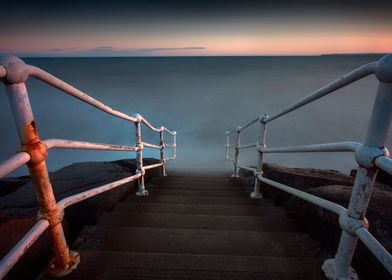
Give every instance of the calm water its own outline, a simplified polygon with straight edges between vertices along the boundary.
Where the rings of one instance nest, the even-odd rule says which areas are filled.
[[[378,56],[325,56],[321,57],[242,57],[146,58],[43,58],[26,59],[27,63],[40,67],[77,87],[114,108],[127,113],[140,113],[157,126],[164,125],[178,132],[178,159],[169,166],[170,170],[192,168],[198,170],[214,169],[219,170],[231,170],[231,164],[224,161],[224,132],[238,125],[242,125],[260,113],[273,113],[360,65],[376,60]],[[321,143],[349,140],[363,142],[377,86],[376,78],[371,76],[272,123],[269,127],[267,142],[272,146]],[[60,138],[130,145],[135,141],[133,125],[113,118],[59,91],[31,78],[27,83],[41,139]],[[356,165],[351,154],[302,154],[298,155],[267,155],[266,161],[292,166],[336,169],[347,172]],[[50,171],[77,161],[110,160],[135,156],[117,152],[53,150],[48,158]],[[0,161],[7,159],[17,148],[17,136],[4,88],[0,85],[0,125],[1,137]],[[255,142],[258,133],[256,127],[243,135],[242,144]],[[250,164],[256,162],[256,154],[253,150],[242,154],[242,162]],[[145,141],[158,143],[158,136],[145,131]],[[144,156],[158,156],[146,150]],[[24,169],[13,174],[22,175]]]

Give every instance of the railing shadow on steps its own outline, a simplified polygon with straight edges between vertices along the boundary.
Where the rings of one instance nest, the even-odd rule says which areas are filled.
[[[82,201],[130,182],[138,180],[138,190],[136,194],[142,196],[149,195],[144,185],[144,176],[146,171],[155,168],[161,168],[162,175],[166,176],[166,162],[176,158],[176,132],[163,127],[156,128],[142,116],[138,114],[129,115],[115,110],[52,75],[37,67],[25,64],[22,60],[14,56],[5,56],[0,59],[0,79],[5,85],[21,144],[17,154],[0,164],[0,178],[4,177],[23,165],[27,163],[35,190],[40,209],[38,216],[38,221],[0,262],[0,280],[5,276],[23,255],[47,229],[49,233],[54,255],[48,266],[49,275],[58,277],[66,275],[76,268],[80,261],[79,253],[69,250],[65,239],[62,224],[65,208]],[[125,146],[58,139],[40,140],[36,127],[25,82],[30,76],[34,77],[110,115],[125,120],[134,124],[136,129],[136,146]],[[53,148],[136,152],[137,171],[133,175],[68,197],[56,202],[46,165],[46,160],[49,150]],[[160,150],[160,163],[143,166],[143,156],[142,152],[144,148]],[[159,135],[159,145],[143,142],[141,124]],[[171,135],[173,140],[170,144],[165,143],[164,133]],[[166,157],[165,147],[172,148],[172,154]]]
[[[354,254],[358,239],[362,241],[388,271],[392,274],[392,256],[377,240],[368,230],[368,222],[365,216],[374,185],[378,169],[381,169],[392,175],[392,160],[388,150],[385,145],[392,115],[392,54],[387,54],[378,61],[364,65],[308,95],[273,115],[263,114],[241,127],[236,127],[235,130],[226,132],[225,159],[234,161],[234,171],[232,177],[238,177],[239,169],[244,169],[254,173],[255,185],[250,197],[255,199],[263,197],[260,188],[262,183],[286,192],[339,215],[339,222],[342,232],[335,257],[324,261],[322,269],[327,279],[358,279],[356,272],[351,266],[352,259]],[[266,141],[267,124],[283,116],[337,90],[374,73],[379,82],[378,89],[364,144],[353,142],[346,142],[267,148]],[[306,153],[309,152],[353,152],[358,166],[358,171],[356,175],[349,204],[347,209],[340,205],[280,183],[263,177],[263,154],[268,153]],[[256,168],[240,165],[239,158],[240,149],[255,148],[258,154],[258,167]],[[241,145],[240,140],[241,132],[256,123],[260,123],[260,134],[256,143]],[[229,155],[230,149],[234,149],[234,158],[230,160]],[[232,145],[230,136],[234,136]]]

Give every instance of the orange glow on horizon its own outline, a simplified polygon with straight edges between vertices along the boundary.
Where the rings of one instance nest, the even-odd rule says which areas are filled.
[[[141,50],[141,55],[174,55],[219,55],[310,55],[328,54],[339,53],[387,53],[392,52],[392,33],[383,32],[379,34],[372,33],[354,34],[250,34],[243,35],[239,34],[201,34],[197,37],[193,34],[177,36],[164,34],[156,36],[149,35],[119,36],[119,34],[110,34],[104,37],[100,36],[89,37],[78,35],[71,37],[62,37],[55,41],[43,38],[39,41],[33,36],[17,37],[11,38],[1,46],[0,52],[13,53],[44,53],[49,50],[58,48],[62,50],[62,54],[70,54],[89,51],[104,46],[109,46],[115,50],[122,51],[131,55],[136,50]],[[158,50],[143,54],[143,50],[153,48]],[[198,49],[185,49],[192,46],[203,47]]]

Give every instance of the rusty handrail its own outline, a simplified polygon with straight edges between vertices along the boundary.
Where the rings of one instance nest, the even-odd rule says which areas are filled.
[[[64,215],[64,208],[99,194],[121,186],[126,183],[138,180],[138,188],[137,195],[145,196],[149,194],[144,185],[144,176],[146,171],[155,168],[161,168],[162,175],[166,175],[166,162],[176,158],[176,132],[163,127],[157,128],[150,124],[145,118],[138,114],[128,115],[110,107],[43,70],[34,66],[28,65],[18,58],[13,56],[5,56],[0,59],[0,79],[5,85],[21,143],[18,154],[0,164],[0,179],[23,165],[28,163],[30,174],[40,203],[39,221],[25,236],[0,262],[0,280],[4,277],[25,252],[47,228],[51,237],[52,247],[55,255],[48,266],[48,271],[51,276],[63,276],[68,274],[77,267],[80,261],[79,254],[68,249],[61,223]],[[112,116],[134,123],[136,130],[136,146],[128,146],[59,139],[40,140],[36,127],[25,82],[30,75]],[[137,167],[136,174],[66,198],[56,203],[46,164],[47,152],[53,148],[135,152]],[[143,157],[142,152],[144,148],[160,149],[160,163],[143,166]],[[159,134],[160,145],[156,145],[148,143],[142,141],[141,123]],[[165,143],[164,138],[165,132],[173,136],[172,144]],[[165,147],[171,147],[174,153],[170,157],[165,155]]]
[[[225,158],[229,160],[229,148],[235,148],[233,177],[238,177],[239,168],[253,172],[255,177],[255,186],[250,198],[262,198],[260,182],[267,184],[333,212],[339,215],[339,222],[342,233],[335,258],[326,260],[322,266],[325,276],[329,279],[357,279],[357,275],[351,267],[351,263],[358,238],[362,241],[392,275],[392,255],[367,231],[368,225],[365,215],[373,188],[378,167],[392,175],[392,160],[388,150],[384,147],[392,117],[392,54],[388,54],[376,62],[366,64],[306,96],[277,113],[271,116],[264,114],[252,120],[242,127],[238,127],[231,131],[226,131]],[[268,123],[308,104],[339,89],[367,76],[374,73],[379,82],[378,90],[364,144],[353,142],[345,142],[282,147],[266,147],[266,131]],[[307,152],[354,152],[358,168],[349,205],[347,209],[337,204],[263,177],[264,153],[305,153]],[[255,123],[260,123],[260,134],[257,144],[240,145],[241,132]],[[258,168],[244,166],[239,163],[239,153],[241,149],[255,147],[258,154]],[[235,143],[231,145],[230,138],[235,135]]]

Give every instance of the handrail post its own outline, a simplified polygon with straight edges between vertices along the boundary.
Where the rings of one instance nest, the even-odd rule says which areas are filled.
[[[135,114],[132,116],[138,120],[135,123],[136,134],[136,138],[137,156],[136,155],[137,166],[136,173],[141,175],[138,180],[138,190],[136,193],[137,196],[148,196],[149,194],[147,190],[145,189],[144,178],[145,171],[143,168],[143,149],[142,134],[141,130],[142,116],[139,114]]]
[[[237,127],[236,130],[236,137],[235,150],[234,167],[233,173],[232,177],[239,177],[239,166],[238,168],[239,162],[239,157],[240,139],[241,127]]]
[[[174,147],[173,152],[173,156],[174,160],[176,157],[177,151],[176,153],[177,149],[177,144],[176,146],[177,140],[177,133],[178,132],[174,131],[173,140]]]
[[[356,233],[356,229],[363,227],[367,228],[368,226],[365,216],[376,178],[378,170],[374,163],[375,159],[380,156],[388,155],[389,153],[384,147],[392,116],[392,55],[390,54],[380,59],[377,64],[375,74],[380,83],[379,84],[378,90],[367,132],[365,144],[356,151],[355,158],[359,166],[355,180],[347,212],[339,217],[339,222],[342,229],[342,233],[335,258],[324,261],[322,268],[325,274],[328,279],[356,279],[358,278],[355,272],[351,267],[351,263],[358,239]]]
[[[30,156],[31,160],[27,163],[40,209],[39,214],[39,219],[46,219],[49,223],[48,231],[50,236],[53,250],[55,255],[48,265],[48,273],[52,276],[57,277],[67,275],[79,265],[80,258],[78,253],[69,250],[64,234],[63,228],[61,223],[64,215],[63,210],[57,205],[53,190],[46,165],[47,148],[41,141],[38,134],[29,100],[29,98],[25,83],[28,77],[28,73],[24,62],[18,58],[13,56],[6,56],[0,62],[7,70],[7,74],[3,81],[6,85],[6,89],[16,125],[21,144],[20,151],[27,152]]]
[[[162,165],[162,169],[161,170],[162,176],[167,176],[166,171],[166,161],[164,157],[164,127],[161,127],[160,134],[160,147],[161,145],[160,153],[160,157]]]
[[[226,133],[226,138],[225,153],[225,159],[228,160],[229,160],[229,155],[230,139],[230,133],[228,130]]]
[[[254,174],[255,176],[255,182],[254,189],[250,196],[253,199],[258,199],[263,197],[261,192],[260,191],[261,184],[258,178],[258,175],[262,176],[263,174],[264,153],[262,152],[260,148],[266,148],[266,126],[265,119],[269,117],[268,116],[267,114],[262,114],[259,116],[260,128],[260,135],[259,135],[257,148],[258,152],[258,171]]]

